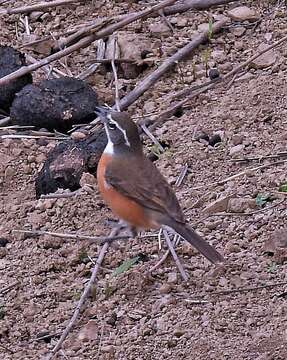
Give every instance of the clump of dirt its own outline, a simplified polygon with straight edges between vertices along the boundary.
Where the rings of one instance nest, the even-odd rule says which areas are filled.
[[[285,45],[275,49],[276,61],[267,68],[249,68],[230,82],[228,87],[219,85],[182,109],[180,116],[171,118],[153,132],[157,138],[170,144],[169,148],[159,156],[156,164],[175,189],[188,221],[228,259],[223,267],[214,267],[187,244],[179,244],[177,252],[189,276],[189,282],[183,283],[172,260],[168,258],[151,277],[148,272],[164,253],[165,247],[160,251],[155,237],[132,240],[111,247],[106,257],[95,287],[77,323],[63,345],[63,357],[79,359],[249,359],[271,359],[282,360],[287,358],[286,333],[286,258],[265,249],[270,240],[286,227],[286,196],[278,191],[286,181],[287,164],[279,154],[286,151],[286,83],[287,55]],[[0,238],[5,240],[0,242],[0,357],[9,360],[42,358],[51,350],[73,312],[97,258],[99,247],[86,241],[60,239],[47,235],[35,238],[12,231],[18,229],[66,232],[100,235],[108,234],[113,218],[98,194],[95,180],[92,192],[83,192],[76,197],[56,199],[36,199],[35,180],[49,152],[57,146],[55,139],[5,139],[0,142]],[[209,45],[196,51],[191,59],[179,64],[129,109],[135,120],[165,109],[176,91],[205,81],[206,67],[216,65],[222,75],[252,55],[262,43],[271,44],[286,34],[286,6],[281,2],[259,2],[245,2],[260,15],[260,21],[235,23],[213,38]],[[201,24],[207,24],[210,16],[220,17],[224,11],[244,2],[239,2],[204,12],[192,11],[167,17],[174,31],[163,26],[165,22],[156,18],[145,19],[129,26],[127,32],[151,36],[159,41],[158,63],[192,38]],[[108,16],[142,9],[142,2],[104,2],[96,1],[90,4],[83,3],[75,8],[66,7],[49,10],[40,18],[29,15],[31,31],[41,38],[52,32],[66,32],[79,23],[86,23],[96,16]],[[22,45],[25,28],[18,28],[18,38],[14,37],[16,16],[0,17],[2,44]],[[66,58],[66,65],[74,76],[86,69],[90,59],[95,57],[93,45]],[[101,100],[114,98],[114,90],[111,86],[112,72],[103,75],[100,70],[87,79],[95,87]],[[114,276],[112,271],[126,260],[144,254],[147,261],[140,261],[124,273]],[[127,93],[150,69],[135,79],[119,79],[121,90]],[[197,141],[198,132],[208,134],[208,139],[217,134],[221,141],[211,146],[207,140]],[[180,187],[174,184],[186,163],[189,170]],[[221,207],[205,213],[206,207],[223,198]],[[38,70],[34,77],[43,78],[43,74]],[[23,1],[15,1],[12,6],[23,5]],[[154,146],[146,140],[148,148]],[[252,158],[244,162],[237,159]],[[59,62],[55,67],[64,68]],[[281,244],[278,239],[273,244]]]

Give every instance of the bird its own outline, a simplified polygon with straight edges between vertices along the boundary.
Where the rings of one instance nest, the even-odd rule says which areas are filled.
[[[99,161],[97,169],[97,179],[99,191],[103,199],[115,215],[126,223],[131,229],[146,230],[165,228],[170,228],[193,246],[211,262],[215,264],[225,261],[223,256],[187,224],[175,193],[153,162],[145,156],[137,125],[126,112],[115,111],[104,107],[97,107],[96,112],[105,129],[108,141],[105,149]]]

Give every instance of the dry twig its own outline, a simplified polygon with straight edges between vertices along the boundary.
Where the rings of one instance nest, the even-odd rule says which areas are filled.
[[[202,10],[207,9],[211,7],[228,4],[228,3],[233,2],[239,2],[235,0],[186,0],[181,3],[170,6],[165,9],[164,10],[164,14],[167,15],[172,15],[176,13],[180,13],[185,12],[189,10]]]
[[[179,187],[182,183],[188,171],[188,165],[189,164],[185,163],[182,168],[178,177],[175,183],[175,186]]]
[[[252,157],[248,157],[232,159],[229,161],[234,162],[244,162],[257,161],[261,161],[265,159],[277,159],[283,157],[287,157],[287,152],[280,152],[276,154],[265,155]]]
[[[278,203],[273,204],[273,205],[262,208],[261,209],[250,212],[229,212],[231,213],[226,212],[209,214],[208,217],[225,216],[250,216],[255,215],[259,213],[265,212],[278,207],[280,205],[285,202],[285,198]],[[205,216],[205,218],[200,220],[200,222],[203,222],[206,218]],[[285,194],[283,193],[277,192],[280,194]],[[287,193],[286,194],[287,196]]]
[[[164,148],[163,147],[160,143],[156,138],[150,131],[146,126],[145,124],[142,124],[141,127],[144,132],[152,141],[157,147],[160,151],[160,152],[164,152]]]
[[[168,249],[161,258],[153,267],[149,269],[149,273],[151,273],[153,272],[162,265],[167,258],[170,253],[170,250]],[[174,248],[175,248],[177,244],[178,244],[180,240],[180,236],[176,234],[175,233],[173,242],[172,244]]]
[[[79,234],[75,234],[61,233],[45,231],[33,230],[13,230],[13,232],[22,233],[33,236],[38,236],[47,235],[65,239],[83,240],[87,240],[94,243],[103,244],[107,242],[111,242],[115,240],[121,240],[130,238],[130,236],[117,236],[111,237],[111,235],[105,237],[95,236],[91,236]]]
[[[20,282],[16,281],[11,284],[1,289],[0,290],[0,294],[2,295],[9,291],[18,285],[19,283]]]
[[[216,292],[210,293],[211,296],[216,295],[214,296],[221,295],[225,295],[237,293],[247,292],[254,291],[271,288],[287,285],[287,282],[278,282],[280,283],[269,284],[258,286],[246,288],[233,289],[229,290],[224,290]]]
[[[0,139],[38,139],[43,138],[51,140],[59,140],[64,141],[62,140],[67,140],[70,138],[68,137],[55,137],[44,135],[27,135],[13,134],[9,134],[7,135],[2,135],[1,134]]]
[[[73,314],[73,315],[70,320],[57,343],[48,357],[47,360],[51,360],[55,355],[61,348],[62,344],[68,335],[77,319],[84,304],[96,279],[97,274],[106,253],[111,243],[107,242],[102,246],[96,264],[94,267],[91,278],[90,279],[84,290]],[[110,235],[112,237],[114,237],[117,232],[117,229],[113,229]]]
[[[87,78],[93,74],[99,68],[100,64],[104,61],[105,49],[105,42],[101,39],[97,41],[97,59],[85,70],[79,74],[78,75],[77,77],[82,80],[86,79]],[[109,62],[110,64],[110,59]]]
[[[113,54],[111,62],[112,70],[113,70],[115,89],[115,103],[117,111],[120,111],[120,106],[119,89],[119,85],[117,71],[115,63],[116,54],[117,46],[117,41],[116,36],[113,40],[112,47],[113,45]]]
[[[3,127],[10,123],[10,119],[11,121],[10,117],[5,117],[1,119],[0,120],[0,127]]]
[[[211,7],[229,3],[235,0],[190,0],[185,2],[182,4],[177,4],[168,6],[150,15],[152,17],[170,15],[183,12],[190,10],[203,10]],[[131,13],[127,15],[122,15],[114,17],[107,19],[98,19],[84,26],[80,26],[77,31],[64,39],[59,41],[57,48],[54,50],[59,50],[74,43],[84,37],[93,33],[103,26],[112,21],[121,20],[129,16],[135,15],[137,13]],[[165,19],[168,23],[169,27],[170,26],[169,22]]]
[[[282,164],[287,163],[287,160],[280,160],[282,161],[278,161],[271,163],[262,165],[252,168],[245,169],[245,170],[241,172],[224,179],[208,184],[207,184],[192,188],[192,190],[196,190],[204,188],[210,188],[216,186],[221,185],[229,181],[233,180],[237,178],[245,175],[250,172],[252,172],[263,169]]]
[[[84,0],[54,0],[56,1],[44,2],[33,5],[20,7],[12,9],[13,8],[1,9],[0,11],[0,15],[7,14],[5,15],[18,14],[26,14],[35,11],[40,11],[59,6],[65,6],[69,5],[73,3],[75,4],[86,1]]]

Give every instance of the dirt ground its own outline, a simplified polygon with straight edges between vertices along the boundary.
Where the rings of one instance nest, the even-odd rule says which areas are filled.
[[[182,281],[173,261],[169,258],[150,276],[147,271],[163,256],[165,246],[160,251],[156,237],[133,240],[112,247],[106,256],[95,287],[78,321],[57,355],[57,359],[197,359],[282,360],[287,358],[287,258],[286,195],[278,193],[280,185],[287,183],[287,164],[281,156],[273,159],[263,157],[286,151],[287,133],[287,43],[275,49],[276,62],[263,69],[250,68],[227,86],[218,86],[190,103],[178,116],[173,117],[153,132],[157,138],[171,145],[155,163],[175,189],[188,221],[226,257],[224,266],[214,267],[187,244],[180,243],[177,252],[189,276],[189,282]],[[55,344],[70,317],[89,278],[100,247],[85,241],[77,241],[46,236],[33,237],[11,232],[16,229],[27,229],[96,235],[108,234],[114,217],[101,200],[95,183],[93,192],[66,199],[36,200],[34,180],[48,153],[56,145],[54,140],[43,142],[32,139],[1,139],[0,146],[0,356],[2,360],[43,359]],[[271,44],[287,34],[287,8],[284,1],[236,1],[251,6],[260,16],[261,22],[229,27],[211,39],[210,52],[202,45],[192,58],[181,63],[128,109],[139,118],[145,114],[164,110],[169,104],[171,94],[194,84],[193,70],[197,72],[196,84],[206,81],[203,53],[208,54],[207,64],[217,63],[219,71],[224,74],[251,56],[262,43]],[[30,20],[31,31],[41,37],[52,32],[63,32],[98,15],[105,16],[139,10],[144,5],[140,2],[106,0],[78,6],[49,10],[42,21]],[[175,33],[151,31],[151,23],[161,24],[162,20],[148,19],[130,25],[125,31],[148,37],[162,46],[158,63],[192,38],[200,24],[206,23],[211,15],[218,16],[236,5],[229,5],[202,12],[191,11],[169,17]],[[19,24],[19,15],[0,17],[0,43],[19,47],[23,42],[23,29],[18,26],[18,39],[15,24]],[[90,59],[95,58],[95,44],[67,58],[67,65],[75,76],[87,67]],[[104,102],[113,98],[113,89],[109,85],[112,74],[99,71],[88,79]],[[126,260],[143,253],[143,260],[119,276],[113,276],[112,271]],[[135,79],[119,80],[124,94],[157,65],[152,65]],[[201,132],[220,135],[222,141],[214,147],[196,139]],[[189,171],[182,184],[176,188],[175,181],[186,163]],[[249,170],[242,175],[220,183],[216,182],[263,164],[272,164],[257,170]],[[237,162],[232,160],[246,157],[258,158],[249,162]],[[22,6],[30,1],[13,1],[11,6]],[[34,74],[34,80],[44,78],[40,70]],[[222,198],[223,209],[213,202]],[[262,196],[257,194],[269,194],[266,204]],[[43,340],[34,340],[45,335],[51,335]],[[58,69],[66,70],[57,62]]]

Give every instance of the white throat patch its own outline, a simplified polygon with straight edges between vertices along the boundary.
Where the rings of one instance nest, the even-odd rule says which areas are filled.
[[[104,124],[106,132],[108,138],[108,142],[104,151],[105,154],[113,155],[114,153],[114,146],[110,138],[107,126],[108,125]]]

